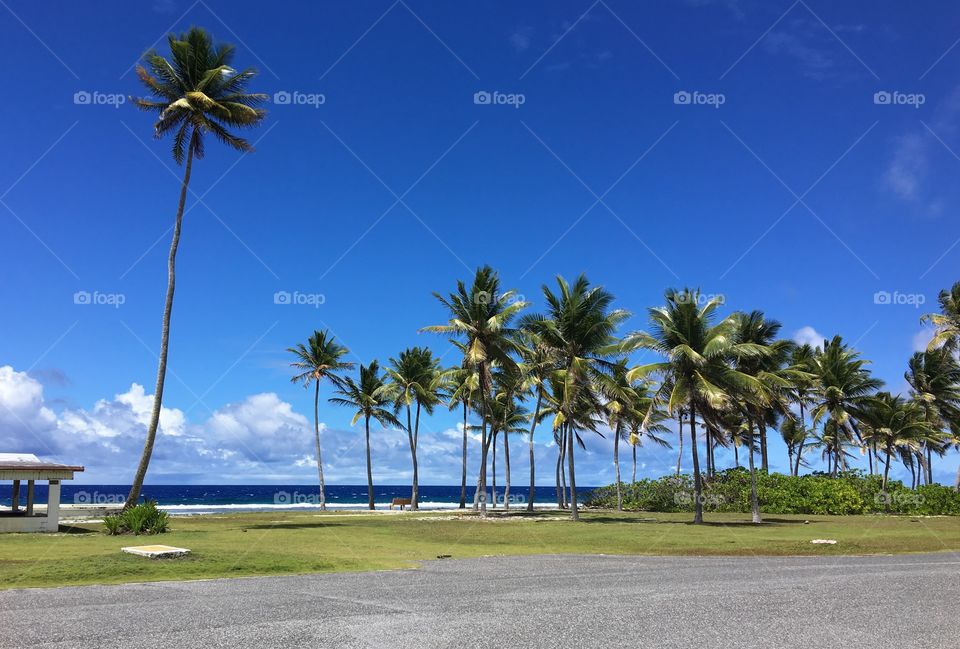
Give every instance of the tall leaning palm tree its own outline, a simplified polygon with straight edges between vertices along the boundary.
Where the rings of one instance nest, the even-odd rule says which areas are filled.
[[[343,377],[336,391],[337,397],[330,398],[328,402],[357,409],[350,425],[355,425],[360,418],[364,418],[366,450],[366,463],[368,487],[368,506],[371,511],[375,509],[370,437],[370,422],[372,418],[383,426],[403,427],[389,408],[392,404],[387,391],[388,384],[380,370],[377,360],[373,360],[368,366],[360,365],[359,372],[359,382],[355,382],[350,376]]]
[[[194,159],[203,157],[205,136],[210,133],[219,141],[242,153],[252,151],[252,147],[246,140],[231,133],[228,129],[253,127],[261,122],[266,112],[258,107],[267,99],[266,95],[245,93],[246,85],[255,75],[255,70],[249,68],[239,72],[230,67],[234,54],[234,46],[227,44],[214,44],[210,35],[202,29],[193,27],[185,35],[169,35],[170,60],[152,50],[145,55],[144,65],[136,67],[138,76],[152,97],[134,99],[133,103],[143,110],[159,114],[153,129],[157,138],[173,133],[172,155],[178,165],[184,164],[184,172],[168,258],[168,279],[163,313],[157,377],[152,410],[143,451],[125,506],[130,507],[138,501],[153,449],[159,424],[168,355],[169,333],[175,286],[175,262],[180,239],[183,215]]]
[[[320,383],[326,378],[339,387],[342,380],[338,373],[354,368],[354,363],[340,360],[350,352],[346,347],[339,345],[328,331],[315,331],[306,344],[300,343],[286,351],[295,355],[295,361],[290,364],[297,373],[290,379],[294,383],[303,384],[306,389],[312,383],[315,389],[314,399],[315,445],[319,484],[320,509],[325,509],[325,486],[321,450],[319,420],[319,395]]]

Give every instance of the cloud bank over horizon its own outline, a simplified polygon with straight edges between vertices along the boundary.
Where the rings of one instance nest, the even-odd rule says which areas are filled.
[[[263,392],[221,406],[201,420],[193,421],[182,409],[164,405],[147,484],[230,483],[313,484],[317,479],[312,422],[273,392]],[[35,378],[10,366],[0,366],[0,451],[27,452],[48,459],[83,464],[87,471],[77,476],[78,482],[93,484],[129,483],[142,450],[154,398],[135,382],[126,391],[99,400],[89,409],[69,407],[55,413],[45,399],[43,385]],[[421,423],[418,451],[420,484],[460,484],[463,426],[434,430],[426,417]],[[325,479],[330,484],[365,484],[366,475],[362,421],[346,431],[320,423]],[[374,480],[382,484],[408,484],[412,472],[406,432],[371,427]],[[614,480],[611,436],[584,435],[585,449],[577,449],[577,471],[582,485],[606,484]],[[556,446],[541,430],[534,441],[538,484],[552,483],[556,461]],[[638,472],[647,477],[670,473],[673,451],[639,449]],[[510,440],[513,484],[528,484],[528,436],[515,434]],[[479,433],[468,432],[468,484],[475,484],[479,447]],[[630,471],[629,447],[621,447],[621,469],[627,477]],[[503,481],[503,438],[498,439],[498,474]]]
[[[309,485],[317,483],[313,422],[274,392],[262,392],[220,406],[202,418],[192,419],[186,411],[165,404],[146,484],[254,484]],[[33,453],[44,459],[85,465],[86,470],[75,479],[77,484],[129,484],[142,451],[153,399],[140,384],[132,383],[126,391],[96,401],[91,408],[65,407],[56,412],[44,396],[44,385],[36,377],[8,366],[0,366],[0,452]],[[421,421],[418,455],[421,485],[455,485],[461,480],[462,426],[433,428],[429,417]],[[326,484],[366,484],[363,424],[344,430],[320,422]],[[406,431],[371,426],[371,444],[375,484],[409,484],[412,472]],[[584,448],[576,448],[576,468],[579,486],[607,485],[614,481],[613,438],[609,430],[601,430],[602,435],[582,433]],[[677,459],[675,423],[670,423],[671,431],[663,436],[674,448],[662,448],[650,443],[637,450],[637,478],[655,478],[674,473]],[[535,436],[534,450],[538,485],[554,485],[557,448],[543,423]],[[512,485],[529,484],[528,435],[512,435],[510,441]],[[786,452],[776,430],[770,430],[770,469],[786,473]],[[479,456],[479,434],[468,430],[468,488],[475,486]],[[936,479],[952,485],[957,469],[957,453],[950,453],[934,464]],[[631,480],[632,462],[630,445],[620,444],[621,478]],[[503,437],[497,440],[497,483],[502,489],[504,472]],[[733,467],[733,452],[719,447],[716,452],[718,469]],[[686,429],[681,471],[690,472],[689,434]],[[910,478],[903,468],[895,465],[890,474],[897,479]],[[822,468],[817,456],[807,456],[814,469]]]

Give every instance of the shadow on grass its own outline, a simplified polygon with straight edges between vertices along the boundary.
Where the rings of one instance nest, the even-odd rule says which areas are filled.
[[[763,518],[762,523],[753,523],[750,519],[727,521],[716,521],[706,520],[699,525],[710,527],[761,527],[765,526],[772,527],[783,525],[799,524],[801,525],[805,524],[805,520],[770,518]],[[694,525],[693,521],[661,521],[663,522],[684,524],[685,525]],[[808,522],[813,523],[818,521],[811,520]]]
[[[651,524],[665,522],[678,522],[676,521],[663,521],[659,519],[651,517],[623,517],[601,516],[582,517],[580,522],[608,524],[612,523],[617,524]]]
[[[321,522],[305,522],[287,522],[271,524],[269,523],[250,525],[246,526],[240,529],[247,530],[291,529],[319,529],[331,527],[341,527],[345,523]]]
[[[58,533],[69,534],[96,534],[101,533],[100,530],[70,525],[65,525],[61,524],[58,528]]]

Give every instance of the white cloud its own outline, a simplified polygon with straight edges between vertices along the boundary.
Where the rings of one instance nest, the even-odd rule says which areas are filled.
[[[917,133],[897,137],[893,155],[886,170],[883,175],[883,180],[886,186],[901,199],[908,200],[917,200],[928,166],[928,146],[923,136]]]
[[[55,436],[57,421],[55,414],[44,404],[42,384],[24,372],[18,372],[9,366],[1,366],[0,371],[0,445],[5,451],[16,452],[21,450],[38,454],[48,454],[54,452],[56,443]],[[29,440],[29,448],[18,449],[16,445],[18,440]]]
[[[807,344],[815,348],[821,348],[826,337],[819,333],[811,326],[805,326],[794,332],[793,337],[793,341],[800,345]]]
[[[835,66],[835,62],[830,52],[822,41],[822,36],[811,23],[804,21],[793,21],[797,33],[782,31],[772,31],[764,39],[763,46],[768,53],[776,55],[785,55],[795,59],[799,64],[804,75],[815,80],[822,80],[830,74]]]
[[[512,33],[509,38],[509,42],[517,52],[522,52],[528,49],[531,44],[531,40],[532,28],[526,27],[521,27]]]
[[[931,327],[923,327],[912,337],[912,348],[914,352],[918,352],[925,351],[929,343],[932,339],[936,330]]]
[[[932,107],[932,115],[923,128],[912,129],[893,139],[892,152],[881,177],[882,185],[900,199],[917,207],[930,216],[939,216],[945,209],[945,199],[933,195],[938,184],[932,177],[931,160],[934,154],[945,155],[957,130],[957,123],[960,112],[960,86],[956,86],[947,96]]]
[[[298,412],[275,393],[254,394],[220,407],[206,417],[192,422],[181,409],[164,406],[161,412],[161,426],[151,462],[147,483],[267,483],[302,484],[316,481],[313,421]],[[41,457],[85,465],[86,471],[77,478],[91,484],[124,484],[131,479],[142,450],[153,400],[138,383],[123,392],[98,401],[90,408],[68,408],[56,413],[45,404],[42,384],[24,372],[0,366],[0,450],[34,453]],[[462,426],[432,428],[433,419],[422,420],[418,448],[420,482],[425,485],[459,484],[461,475]],[[342,431],[320,423],[325,477],[330,484],[362,484],[366,479],[363,423]],[[375,482],[404,484],[412,475],[408,437],[403,430],[383,430],[374,425],[370,432]],[[580,485],[606,484],[613,480],[611,435],[602,438],[592,433],[582,434],[588,448],[575,451]],[[535,440],[538,483],[548,483],[553,479],[558,451],[548,430],[542,427]],[[513,484],[528,483],[528,436],[519,434],[510,436]],[[639,451],[645,477],[669,473],[673,455],[650,446]],[[480,450],[480,431],[468,431],[468,484],[475,484]],[[504,469],[503,436],[499,435],[497,447],[498,484],[502,486]],[[622,471],[629,472],[630,459],[629,446],[622,447]]]

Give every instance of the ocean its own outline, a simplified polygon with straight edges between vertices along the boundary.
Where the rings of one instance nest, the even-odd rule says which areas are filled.
[[[172,515],[180,515],[308,509],[318,508],[319,498],[317,485],[148,485],[143,488],[142,496],[154,500]],[[129,490],[129,485],[87,485],[64,482],[62,486],[61,505],[113,505],[123,503]],[[326,485],[326,504],[329,509],[365,509],[367,505],[367,485]],[[460,486],[436,486],[420,485],[419,490],[419,502],[421,509],[453,509],[459,506]],[[374,489],[376,509],[387,509],[393,498],[410,498],[410,485],[376,485]],[[555,507],[556,489],[552,484],[536,488],[537,507]],[[511,486],[510,506],[526,506],[529,494],[528,486]],[[12,484],[7,482],[0,485],[0,506],[10,507]],[[39,505],[47,502],[47,487],[45,483],[37,483],[35,500]],[[467,486],[467,506],[472,506],[475,487]],[[578,499],[584,499],[592,487],[578,488]],[[498,484],[497,503],[503,504],[503,488]],[[21,485],[21,508],[26,500],[26,486]]]

